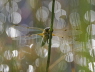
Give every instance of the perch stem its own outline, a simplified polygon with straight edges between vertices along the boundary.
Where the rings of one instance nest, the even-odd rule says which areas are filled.
[[[48,72],[49,68],[50,61],[51,49],[51,41],[52,37],[53,27],[54,16],[54,12],[55,0],[53,0],[52,5],[52,12],[51,23],[50,30],[49,43],[48,50],[48,54],[47,63],[46,72]]]

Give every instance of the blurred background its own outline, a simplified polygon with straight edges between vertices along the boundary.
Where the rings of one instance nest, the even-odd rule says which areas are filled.
[[[40,33],[44,32],[43,31],[46,27],[50,27],[51,23],[52,9],[52,0],[0,0],[0,72],[46,72],[47,59],[48,55],[48,43],[47,43],[43,46],[41,46],[42,37],[36,34]],[[54,12],[55,16],[54,18],[53,33],[56,35],[52,37],[51,54],[50,61],[49,72],[95,72],[95,24],[95,0],[55,0]]]

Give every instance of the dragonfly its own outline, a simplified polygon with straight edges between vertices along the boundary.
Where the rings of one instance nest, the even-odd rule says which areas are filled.
[[[34,35],[38,35],[42,37],[41,47],[45,45],[47,43],[48,44],[49,43],[50,31],[50,27],[47,27],[43,29],[42,28],[32,27],[28,27],[21,25],[14,25],[11,27],[17,27],[17,26],[29,29],[33,29],[40,30],[42,32],[40,33],[33,34],[30,30],[26,35],[23,36],[28,37],[30,37]],[[63,36],[57,35],[53,33],[52,32],[52,36],[57,36],[63,39]],[[63,31],[68,31],[66,29]]]

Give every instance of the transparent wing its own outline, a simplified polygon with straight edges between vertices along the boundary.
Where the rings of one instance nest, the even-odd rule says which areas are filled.
[[[72,27],[74,28],[69,27],[65,28],[67,27],[60,29],[54,29],[53,33],[57,36],[61,37],[62,38],[66,38],[70,37],[71,39],[72,35],[78,35],[82,34],[82,32],[80,28],[78,27]]]
[[[28,27],[28,26],[24,24],[22,25],[18,25],[15,24],[11,26],[19,29],[21,28],[19,27],[24,28],[25,28],[24,31],[26,29],[32,31],[43,31],[43,29],[35,27]]]
[[[41,36],[37,34],[33,34],[30,36],[27,35],[25,36],[26,35],[22,36],[15,37],[12,39],[17,40],[28,40],[38,38],[42,37]]]
[[[40,28],[34,27],[29,27],[26,25],[12,25],[12,27],[20,31],[21,33],[21,35],[15,37],[17,40],[19,36],[20,37],[29,39],[33,39],[37,38],[44,35],[43,34],[42,31],[45,30]],[[67,36],[68,33],[69,35],[68,31],[69,33],[69,29],[54,29],[53,32],[52,36],[59,36],[57,37],[64,38],[62,37]]]
[[[12,31],[12,36],[15,33],[15,36],[13,37],[13,39],[17,39],[18,40],[19,38],[22,38],[22,39],[34,39],[43,36],[43,33],[42,33],[43,29],[40,28],[37,28],[37,27],[27,27],[28,26],[23,24],[23,25],[13,25],[11,26],[12,29],[11,29],[11,31],[9,31],[10,32]],[[14,30],[15,30],[15,31]],[[14,32],[13,32],[14,31]]]
[[[70,30],[65,28],[66,29],[54,29],[53,32],[54,35],[52,36],[57,36],[61,38],[63,38],[69,34],[70,34]]]

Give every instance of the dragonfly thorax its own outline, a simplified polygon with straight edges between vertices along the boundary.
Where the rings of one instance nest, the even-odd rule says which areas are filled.
[[[45,45],[46,41],[48,43],[49,38],[50,34],[50,27],[46,27],[43,31],[43,32],[42,45],[41,46]]]

